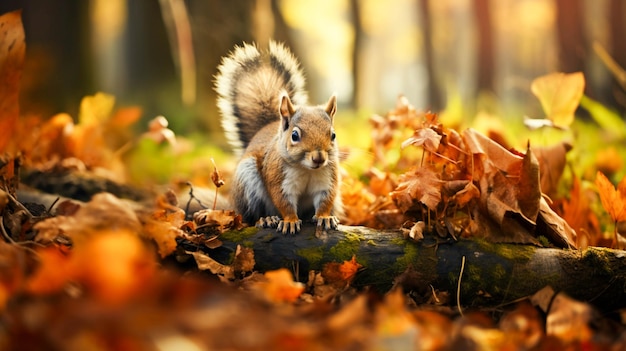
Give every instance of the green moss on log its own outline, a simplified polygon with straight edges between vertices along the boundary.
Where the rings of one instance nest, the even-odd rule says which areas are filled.
[[[354,232],[346,232],[344,238],[336,244],[330,248],[330,253],[332,257],[341,260],[350,260],[353,256],[357,256],[357,257],[358,262],[363,265],[366,263],[362,261],[363,257],[358,257],[357,255],[362,241],[366,240],[362,235]]]
[[[220,236],[223,240],[232,242],[244,245],[243,244],[248,241],[249,247],[253,245],[252,241],[250,241],[252,237],[258,233],[259,229],[253,226],[238,230],[231,230],[221,234]],[[243,246],[248,246],[247,244]]]
[[[496,243],[490,242],[484,239],[473,239],[474,242],[478,244],[481,250],[486,253],[492,253],[504,258],[511,260],[515,260],[521,262],[526,262],[530,260],[533,256],[537,248],[531,245],[514,244],[510,244]]]
[[[321,269],[320,261],[322,261],[324,254],[324,246],[318,246],[316,247],[304,248],[296,250],[296,254],[307,260],[310,265],[310,269]]]

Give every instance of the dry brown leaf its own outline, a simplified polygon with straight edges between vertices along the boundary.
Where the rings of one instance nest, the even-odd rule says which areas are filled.
[[[342,202],[344,206],[344,215],[341,219],[341,223],[348,225],[362,225],[372,220],[372,215],[370,207],[375,200],[375,196],[368,191],[363,183],[356,179],[348,176],[342,178],[341,187],[341,192]]]
[[[12,140],[16,129],[19,116],[19,86],[24,63],[25,51],[25,38],[24,31],[21,19],[21,10],[7,13],[0,17],[0,150],[8,150],[7,147]]]
[[[422,221],[417,221],[411,228],[408,235],[411,239],[415,241],[419,241],[423,239],[424,237],[423,233],[426,225],[426,223]]]
[[[442,136],[430,128],[423,128],[416,130],[413,136],[406,140],[401,144],[401,149],[411,145],[422,147],[427,151],[432,153],[436,153],[439,147]]]
[[[441,200],[441,181],[438,175],[432,169],[424,167],[417,167],[400,176],[398,187],[389,195],[401,211],[406,212],[416,207],[418,203],[422,203],[431,210],[435,211]]]
[[[184,236],[184,232],[167,221],[164,221],[149,219],[144,222],[142,234],[145,237],[154,241],[157,245],[159,254],[161,258],[164,258],[175,252],[177,245],[176,238]]]
[[[72,117],[69,114],[63,113],[55,115],[44,123],[36,126],[33,131],[23,131],[23,133],[29,132],[28,142],[21,146],[28,156],[26,159],[27,164],[32,164],[36,165],[43,164],[55,159],[60,160],[70,156],[66,143],[66,138],[72,132],[74,125]]]
[[[458,206],[462,207],[466,205],[471,201],[480,197],[480,192],[473,182],[468,182],[466,186],[460,191],[455,194],[452,199],[456,202]]]
[[[197,265],[199,270],[207,270],[214,274],[218,275],[221,279],[226,280],[231,280],[235,278],[234,271],[232,266],[222,264],[211,258],[207,255],[199,251],[192,252],[190,251],[185,251],[185,253],[193,256]]]
[[[540,167],[541,189],[542,192],[550,196],[556,192],[558,183],[561,178],[563,172],[566,164],[566,154],[572,147],[568,142],[562,142],[546,147],[533,148],[533,152],[537,158]]]
[[[228,230],[237,230],[242,228],[242,216],[231,210],[217,210],[205,209],[194,213],[193,218],[199,230],[202,227],[214,228],[217,233],[222,233]]]
[[[256,263],[254,257],[254,252],[252,248],[243,247],[239,244],[236,249],[234,260],[232,264],[233,269],[235,273],[241,273],[252,272]]]
[[[540,186],[540,170],[538,162],[528,143],[526,154],[523,159],[519,180],[517,184],[517,203],[520,211],[523,215],[534,223],[539,212],[539,204],[542,197],[542,192]]]
[[[551,242],[560,247],[577,248],[577,234],[564,219],[551,209],[546,200],[542,196],[540,204],[540,209],[537,223],[538,227],[545,229],[541,234],[548,238]]]
[[[519,169],[521,166],[522,157],[519,156],[504,148],[499,144],[473,129],[467,129],[461,134],[469,152],[474,155],[484,155],[488,161],[488,166],[492,166],[509,174],[519,174]],[[482,175],[482,171],[488,172],[492,171],[483,166],[475,162],[474,167],[473,179],[479,179]]]
[[[225,183],[217,167],[213,158],[211,158],[211,161],[213,165],[214,169],[214,170],[211,175],[211,179],[216,188],[219,188],[225,184]]]

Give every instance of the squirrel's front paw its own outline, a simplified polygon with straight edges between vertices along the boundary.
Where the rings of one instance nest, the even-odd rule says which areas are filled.
[[[284,219],[286,220],[280,220],[277,227],[277,231],[281,232],[284,234],[295,234],[299,232],[301,228],[301,224],[302,222],[301,220],[296,218],[297,219],[290,220]]]
[[[320,227],[325,230],[328,229],[333,229],[333,230],[338,228],[339,221],[337,217],[335,216],[316,216],[314,219],[316,220],[318,229]]]
[[[281,219],[277,216],[268,216],[266,217],[262,217],[256,222],[255,226],[258,228],[276,228],[279,224]]]

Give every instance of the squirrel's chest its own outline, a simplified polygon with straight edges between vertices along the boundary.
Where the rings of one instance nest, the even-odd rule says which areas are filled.
[[[282,185],[283,190],[287,195],[298,197],[316,194],[320,192],[328,191],[332,184],[332,170],[329,166],[322,169],[314,170],[295,168],[288,169],[285,173]]]

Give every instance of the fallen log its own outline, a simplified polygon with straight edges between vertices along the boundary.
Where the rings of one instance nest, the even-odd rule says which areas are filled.
[[[326,232],[322,239],[315,237],[314,227],[306,225],[297,236],[285,236],[270,229],[249,228],[239,231],[230,231],[219,236],[223,243],[220,248],[205,251],[214,259],[227,263],[237,245],[253,248],[256,262],[255,270],[263,272],[284,267],[297,272],[298,280],[306,282],[309,270],[321,270],[325,263],[349,260],[354,255],[363,268],[359,271],[352,285],[356,287],[370,287],[384,293],[397,283],[417,297],[427,295],[433,291],[445,291],[455,297],[460,276],[460,300],[462,305],[468,307],[480,307],[504,305],[531,295],[548,285],[579,300],[588,302],[603,310],[613,310],[626,307],[626,251],[598,248],[575,250],[544,248],[528,245],[493,243],[480,239],[466,239],[437,242],[437,238],[426,238],[420,243],[405,239],[400,231],[383,231],[362,227],[340,226],[339,230]],[[463,256],[465,260],[464,269],[461,275]]]

